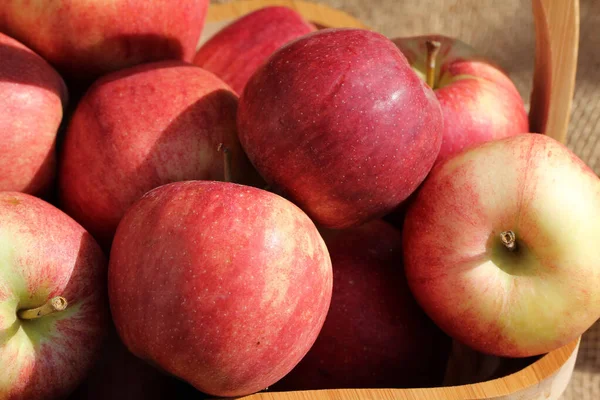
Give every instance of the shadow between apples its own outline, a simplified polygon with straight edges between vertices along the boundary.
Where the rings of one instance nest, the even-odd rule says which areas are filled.
[[[138,358],[130,352],[121,341],[113,324],[111,322],[107,339],[105,342],[100,356],[84,380],[68,398],[68,400],[102,400],[106,399],[119,400],[159,400],[173,397],[173,393],[178,393],[180,386],[184,384],[176,378],[169,375],[152,366],[143,360]]]
[[[134,75],[163,68],[170,68],[174,66],[181,66],[183,62],[185,64],[194,65],[178,59],[164,59],[162,60],[158,60],[138,63],[134,65],[101,75],[92,82],[88,82],[84,83],[80,81],[77,81],[78,86],[76,92],[81,94],[82,98],[88,90],[94,86],[102,82],[107,83]]]
[[[25,193],[34,193],[34,195],[54,205],[55,194],[56,190],[57,156],[56,145],[46,154],[42,163],[32,178],[30,182],[24,190]]]
[[[84,87],[91,85],[96,80],[112,72],[143,64],[165,60],[183,60],[184,50],[179,40],[173,37],[151,34],[124,34],[105,38],[89,48],[84,52],[74,53],[77,61],[71,65],[56,65],[57,69],[64,75],[69,86]],[[102,59],[103,66],[93,66],[93,62],[87,60]],[[88,63],[88,68],[82,71],[80,69],[82,61]],[[105,65],[110,65],[110,68]]]

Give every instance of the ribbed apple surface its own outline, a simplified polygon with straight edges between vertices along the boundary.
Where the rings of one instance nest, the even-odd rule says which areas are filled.
[[[406,274],[413,293],[423,308],[437,324],[451,336],[476,350],[501,356],[521,357],[541,354],[555,349],[577,338],[600,317],[600,248],[598,241],[600,234],[600,180],[586,165],[563,145],[547,136],[536,134],[522,134],[475,147],[443,162],[431,172],[408,211],[403,230]]]
[[[422,182],[431,168],[439,152],[442,136],[442,113],[434,93],[411,68],[406,59],[390,40],[375,32],[357,29],[327,29],[303,36],[277,50],[252,76],[240,98],[238,121],[240,141],[257,170],[273,188],[298,205],[317,223],[328,228],[343,228],[358,225],[389,213],[411,194]]]
[[[95,362],[108,326],[108,310],[106,298],[106,282],[107,262],[100,248],[89,233],[64,213],[48,203],[29,195],[15,192],[1,192],[0,197],[0,399],[21,400],[55,399],[63,398],[79,384]]]
[[[224,182],[190,181],[169,184],[150,191],[130,208],[119,225],[112,248],[109,269],[109,298],[115,324],[124,344],[136,355],[187,381],[201,391],[215,396],[240,396],[264,389],[288,373],[309,350],[321,329],[331,300],[332,284],[331,262],[324,242],[312,221],[296,206],[275,194],[251,187]]]

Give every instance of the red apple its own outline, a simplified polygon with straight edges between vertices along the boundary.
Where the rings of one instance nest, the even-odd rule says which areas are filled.
[[[408,211],[403,231],[406,272],[411,289],[420,304],[438,326],[455,339],[480,352],[501,356],[522,357],[543,354],[575,340],[600,317],[600,248],[598,244],[600,233],[600,179],[578,158],[563,145],[546,135],[523,134],[481,145],[461,153],[442,163],[431,172]]]
[[[277,49],[291,40],[316,30],[315,26],[308,22],[297,12],[289,8],[281,6],[271,6],[257,10],[235,21],[217,33],[200,48],[194,59],[195,64],[214,73],[231,86],[234,91],[241,93],[250,77],[261,64]]]
[[[335,388],[418,387],[441,385],[451,341],[431,321],[417,304],[409,290],[402,265],[402,233],[383,221],[375,220],[358,227],[340,231],[325,232],[324,237],[331,257],[333,270],[333,292],[330,309],[320,334],[309,352],[295,368],[271,389],[275,390],[307,390]]]
[[[312,221],[296,206],[275,194],[256,188],[224,182],[192,181],[168,184],[148,192],[129,209],[119,225],[112,248],[109,269],[109,297],[115,324],[124,343],[134,354],[187,381],[202,392],[218,396],[239,396],[262,390],[280,379],[296,365],[313,344],[322,326],[331,300],[332,280],[331,263],[326,246]]]
[[[224,157],[218,146],[223,143],[229,150],[232,160],[232,174],[234,180],[244,183],[253,170],[241,148],[237,137],[236,126],[237,97],[226,84],[212,74],[198,67],[178,61],[165,61],[142,65],[105,76],[96,82],[80,102],[71,120],[66,134],[59,173],[59,195],[62,208],[91,232],[105,247],[109,246],[119,221],[126,209],[148,190],[170,182],[192,179],[224,179]]]
[[[99,246],[84,229],[60,210],[38,198],[18,192],[0,192],[0,398],[14,400],[61,399],[80,383],[95,361],[107,328],[108,318],[106,292],[106,260]]]
[[[63,117],[63,108],[67,100],[67,89],[61,77],[48,63],[28,48],[0,32],[0,108],[0,132],[2,132],[0,158],[0,191],[18,191],[40,196],[48,195],[54,183],[56,164],[55,145],[57,132]]]
[[[390,40],[375,32],[357,29],[328,29],[306,35],[280,48],[253,75],[241,96],[238,118],[240,140],[250,159],[265,180],[301,207],[319,224],[328,228],[342,228],[357,225],[388,213],[411,194],[427,175],[439,151],[443,125],[441,110],[433,92],[410,67],[406,59]]]
[[[38,2],[24,2],[20,0],[4,0],[0,12],[0,30],[22,41],[59,69],[68,79],[87,80],[109,72],[146,62],[170,59],[192,60],[203,27],[209,0],[183,0],[175,1],[153,0],[131,0],[91,1],[61,0]]]
[[[444,131],[442,144],[438,160],[442,160],[463,150],[481,143],[529,132],[528,117],[522,98],[510,78],[498,65],[477,53],[475,49],[458,40],[439,35],[424,36],[393,39],[395,43],[407,58],[414,70],[426,81],[429,69],[431,73],[429,83],[434,90],[442,108],[444,119]],[[438,48],[431,43],[439,44]]]

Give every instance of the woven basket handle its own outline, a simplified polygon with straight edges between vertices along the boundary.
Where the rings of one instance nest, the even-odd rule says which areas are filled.
[[[530,122],[532,132],[544,133],[562,142],[566,142],[576,74],[579,36],[579,0],[532,0],[536,40],[535,63],[533,89],[531,97]]]

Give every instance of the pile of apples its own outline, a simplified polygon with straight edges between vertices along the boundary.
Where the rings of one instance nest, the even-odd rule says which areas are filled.
[[[0,399],[164,398],[174,395],[161,385],[170,378],[211,396],[241,396],[259,391],[365,387],[423,387],[441,385],[452,340],[483,354],[514,358],[544,354],[576,339],[600,317],[600,179],[564,145],[542,134],[530,133],[524,101],[505,72],[462,42],[438,35],[392,39],[364,29],[318,29],[293,10],[282,7],[262,8],[228,25],[197,50],[208,5],[208,0],[156,1],[139,0],[30,2],[3,0],[0,11]]]

